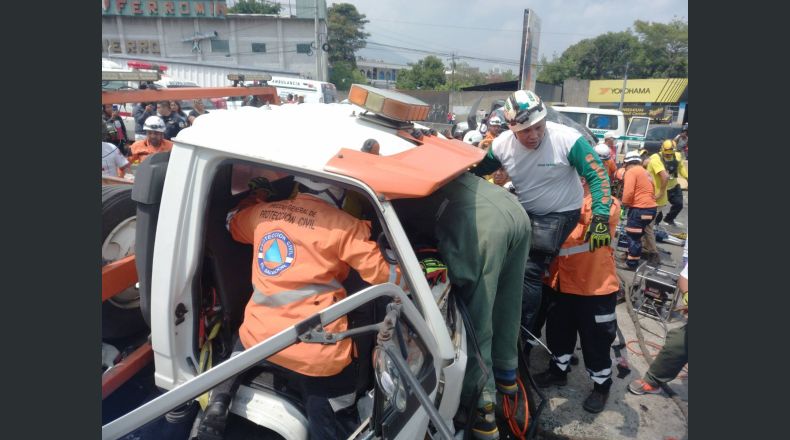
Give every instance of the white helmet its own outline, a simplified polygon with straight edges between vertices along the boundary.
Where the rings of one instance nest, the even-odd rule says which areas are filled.
[[[324,200],[337,206],[338,208],[342,208],[343,202],[345,195],[345,190],[330,184],[316,181],[306,177],[295,176],[294,181],[304,186],[308,189],[307,193],[312,194]]]
[[[636,150],[631,150],[625,155],[624,159],[624,163],[641,163],[642,159],[638,151]]]
[[[496,115],[495,115],[491,117],[488,122],[489,125],[500,125],[504,122]]]
[[[598,155],[601,160],[609,160],[611,156],[611,151],[608,145],[604,144],[597,144],[594,148],[595,151]]]
[[[617,135],[615,132],[611,131],[607,131],[604,135],[603,137],[604,141],[606,139],[612,138],[611,139],[617,140]]]
[[[515,132],[523,130],[539,122],[545,118],[547,114],[546,107],[538,96],[533,91],[527,90],[518,90],[511,95],[505,102],[504,110],[505,118],[511,126],[511,130]]]
[[[164,133],[165,131],[165,124],[162,118],[158,116],[150,116],[145,120],[143,129],[146,131],[152,131]]]
[[[463,142],[477,146],[478,143],[483,139],[483,135],[477,130],[471,130],[465,134],[463,138]]]

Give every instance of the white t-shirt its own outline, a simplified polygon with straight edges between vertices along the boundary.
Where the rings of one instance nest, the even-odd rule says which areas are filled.
[[[580,209],[582,205],[583,191],[577,171],[568,161],[568,154],[581,135],[577,130],[563,125],[547,121],[545,135],[537,149],[531,150],[523,146],[511,131],[504,132],[494,140],[491,147],[494,155],[506,170],[517,191],[519,201],[528,213],[538,215]]]
[[[117,177],[119,176],[118,169],[126,166],[129,162],[120,152],[115,145],[106,142],[102,142],[102,175]]]

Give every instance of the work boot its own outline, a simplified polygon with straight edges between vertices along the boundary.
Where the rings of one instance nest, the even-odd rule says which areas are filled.
[[[499,440],[499,433],[497,425],[493,403],[488,403],[483,407],[477,409],[477,418],[472,429],[472,438],[480,440]]]
[[[636,379],[629,384],[628,389],[632,393],[637,395],[650,394],[659,394],[662,392],[660,387],[652,385],[642,379]]]
[[[669,221],[666,218],[662,221],[666,224],[677,228],[681,228],[685,226],[683,223],[675,221],[674,219]]]
[[[533,378],[538,387],[542,388],[546,388],[552,385],[563,386],[567,384],[567,375],[570,370],[570,367],[564,372],[557,367],[552,363],[546,371],[534,375]]]
[[[222,440],[224,437],[224,433],[227,422],[231,400],[230,395],[223,393],[216,396],[212,396],[204,415],[203,419],[198,427],[198,431],[197,436],[198,440]]]
[[[623,270],[631,271],[635,271],[638,266],[631,266],[626,263],[627,262],[616,261],[616,267]]]
[[[592,391],[583,403],[583,408],[590,413],[600,413],[604,408],[609,395],[610,382],[608,386],[595,383]]]

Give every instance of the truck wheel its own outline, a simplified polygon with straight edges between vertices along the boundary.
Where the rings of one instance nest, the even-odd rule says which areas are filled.
[[[102,189],[102,228],[101,241],[102,265],[118,260],[134,253],[136,214],[136,204],[131,197],[132,186],[122,185],[104,185]],[[133,286],[102,303],[102,339],[115,339],[131,336],[143,330],[147,327],[140,310],[140,296],[137,288]]]

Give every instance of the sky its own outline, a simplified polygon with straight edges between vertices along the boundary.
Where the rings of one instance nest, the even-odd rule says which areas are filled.
[[[566,48],[582,40],[608,32],[620,32],[632,27],[635,20],[667,23],[676,17],[688,20],[688,0],[533,0],[524,2],[502,0],[343,0],[354,5],[370,21],[364,28],[370,34],[368,47],[359,51],[358,55],[400,64],[417,61],[428,54],[410,52],[404,49],[386,48],[374,43],[433,52],[450,53],[506,61],[496,63],[467,59],[460,60],[487,71],[493,66],[518,73],[518,62],[520,57],[523,14],[525,8],[533,9],[541,21],[541,32],[539,44],[539,57],[546,56],[550,61],[554,53],[560,55]],[[444,57],[445,65],[449,64],[449,55]],[[328,5],[339,2],[327,0]]]

